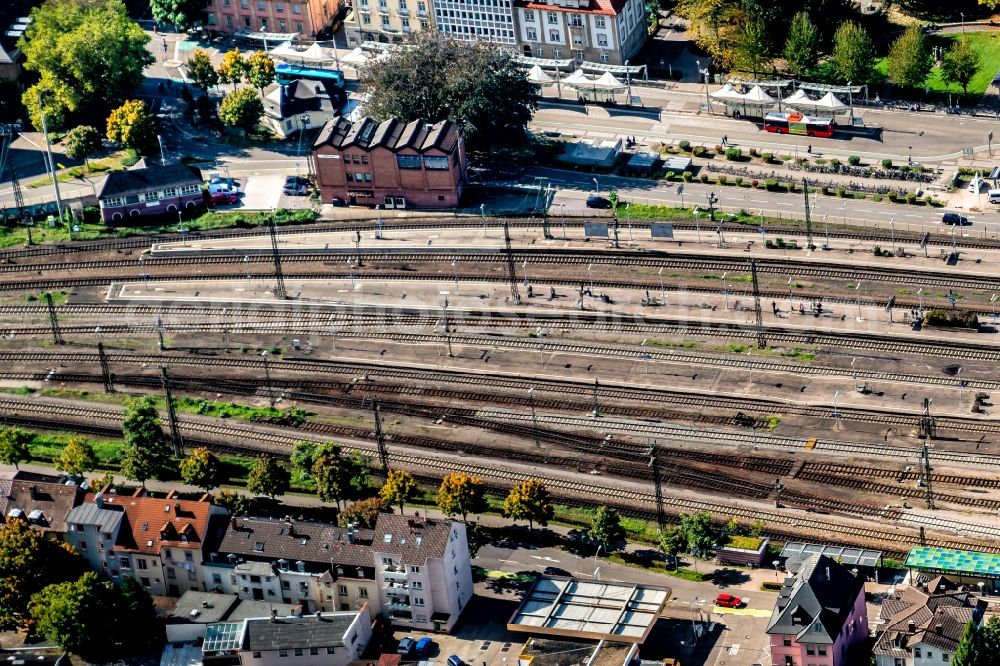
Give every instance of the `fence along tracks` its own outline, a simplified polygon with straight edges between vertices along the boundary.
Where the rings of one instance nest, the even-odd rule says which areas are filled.
[[[550,471],[542,474],[494,463],[487,465],[469,463],[463,458],[422,455],[390,448],[390,459],[395,465],[432,472],[436,478],[453,471],[461,471],[479,476],[491,483],[506,487],[519,480],[534,477],[544,478],[547,486],[556,496],[591,503],[610,503],[625,508],[629,514],[655,515],[655,497],[652,492],[611,480],[608,485],[592,480],[583,481]],[[726,503],[686,497],[664,496],[665,507],[671,514],[704,510],[721,517],[735,517],[749,522],[763,520],[775,535],[786,537],[808,530],[831,543],[871,546],[878,545],[881,549],[905,551],[915,540],[915,534],[896,525],[891,529],[866,527],[829,518],[820,520],[797,514],[768,511],[736,502]],[[249,450],[286,457],[302,435],[295,433],[288,434],[274,427],[254,428],[209,423],[180,417],[179,424],[184,437],[198,441],[223,441],[233,449]],[[0,399],[0,410],[26,420],[37,420],[39,427],[53,427],[61,418],[83,419],[93,428],[101,422],[120,424],[122,410],[91,407],[65,407],[48,401],[43,403]],[[944,547],[1000,552],[997,542],[959,541],[945,538],[937,539],[930,537],[927,543]],[[344,448],[374,454],[375,448],[373,444],[337,439]]]

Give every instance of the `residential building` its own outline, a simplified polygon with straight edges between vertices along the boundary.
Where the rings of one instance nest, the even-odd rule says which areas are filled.
[[[336,115],[345,100],[345,94],[335,86],[326,82],[298,80],[285,84],[273,84],[265,90],[264,101],[265,113],[261,121],[276,134],[284,139],[301,131],[321,127]]]
[[[434,24],[438,31],[454,39],[470,41],[478,40],[492,42],[513,47],[517,42],[514,20],[513,0],[433,0]]]
[[[220,623],[239,623],[248,618],[269,617],[274,611],[281,617],[301,614],[301,606],[241,599],[234,594],[222,594],[210,592],[187,591],[177,601],[173,610],[168,612],[165,619],[167,642],[187,642],[205,638],[206,628],[210,625]]]
[[[10,519],[20,519],[25,521],[34,529],[48,535],[61,538],[66,534],[66,517],[70,510],[81,503],[86,493],[76,482],[68,477],[39,474],[22,470],[15,473],[9,478],[0,479],[0,514]]]
[[[20,52],[15,46],[7,47],[0,43],[0,81],[16,82],[19,78],[21,73],[20,58]]]
[[[856,574],[825,555],[814,555],[805,559],[795,575],[785,580],[766,630],[770,638],[771,662],[774,666],[808,666],[822,663],[826,666],[842,666],[852,663],[854,647],[867,639],[869,634],[865,608],[864,581]]]
[[[268,618],[249,618],[244,621],[239,656],[241,666],[315,666],[321,663],[325,666],[345,666],[360,657],[372,636],[372,623],[368,608],[365,604],[361,609],[351,612],[325,613],[318,612],[300,617],[279,617],[275,614]]]
[[[376,41],[385,43],[402,41],[409,33],[427,30],[433,28],[430,10],[433,0],[351,0],[351,6],[345,18],[345,32],[349,46],[357,46],[366,41]]]
[[[354,122],[339,116],[325,125],[313,145],[314,165],[323,200],[327,202],[337,198],[352,204],[378,205],[384,208],[452,208],[458,205],[465,183],[466,159],[464,143],[459,127],[447,119],[432,125],[418,119],[408,123],[395,118],[380,123],[366,116]]]
[[[182,210],[193,209],[204,205],[204,196],[202,192],[202,177],[199,169],[188,165],[167,165],[108,172],[97,189],[97,194],[103,222],[113,224],[142,217],[176,214]]]
[[[120,583],[124,576],[134,576],[154,595],[180,596],[183,591],[205,589],[202,565],[210,551],[214,552],[223,533],[227,514],[224,508],[211,504],[208,494],[196,501],[179,499],[172,493],[165,498],[149,497],[140,488],[135,495],[126,497],[110,492],[100,492],[69,512],[67,538],[95,569]]]
[[[426,630],[450,631],[473,595],[471,568],[465,524],[458,522],[380,513],[375,528],[374,553],[377,579],[384,612],[394,624]]]
[[[210,589],[236,594],[242,598],[275,602],[301,604],[305,612],[355,610],[368,603],[373,613],[379,614],[381,607],[375,575],[375,566],[371,549],[373,531],[351,527],[343,528],[318,522],[233,517],[216,553],[206,565],[207,583]]]
[[[985,603],[981,607],[970,592],[960,591],[946,579],[939,578],[926,588],[900,587],[881,602],[879,613],[879,629],[873,650],[877,666],[940,666],[951,662],[965,627],[972,620],[981,621]]]
[[[620,65],[635,55],[643,45],[647,36],[645,8],[641,0],[516,0],[515,21],[518,43],[522,54],[532,57],[554,59],[571,59]]]
[[[207,29],[230,33],[240,31],[265,32],[284,34],[296,34],[299,39],[325,38],[341,12],[341,0],[210,0],[205,10]]]

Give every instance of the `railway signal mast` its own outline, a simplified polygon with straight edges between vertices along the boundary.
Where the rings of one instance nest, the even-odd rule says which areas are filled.
[[[810,206],[809,203],[809,192],[806,178],[803,177],[802,181],[803,185],[804,201],[804,208],[806,228],[807,238],[807,246],[809,250],[814,250],[816,246],[813,241],[813,235]]]
[[[54,343],[56,345],[61,345],[65,344],[58,321],[51,293],[47,292],[44,294],[50,319],[50,325]]]
[[[161,364],[160,368],[161,374],[161,383],[164,391],[170,434],[174,450],[175,456],[179,457],[183,457],[183,443],[177,422],[177,419],[170,389],[167,366]]]
[[[516,272],[512,250],[511,240],[509,232],[509,222],[505,218],[503,224],[508,274],[511,290],[511,301],[513,305],[520,305],[521,299],[518,288]]]
[[[373,400],[372,404],[375,426],[375,435],[378,451],[380,464],[383,477],[388,479],[389,463],[389,457],[382,426],[379,404],[377,400]]]
[[[98,353],[105,393],[111,393],[115,392],[112,376],[110,372],[109,363],[103,346],[103,342],[98,341]]]
[[[276,282],[275,289],[275,296],[279,299],[283,300],[287,298],[280,257],[275,222],[272,215],[269,220],[269,231],[271,242],[272,252],[275,270],[275,278]]]
[[[764,350],[767,346],[767,342],[764,333],[762,321],[760,293],[755,260],[751,258],[751,273],[754,298],[755,318],[758,348]]]
[[[664,500],[662,492],[662,485],[656,453],[656,441],[651,441],[648,453],[649,457],[649,467],[651,468],[653,479],[656,504],[657,523],[661,534],[665,526],[665,521]]]
[[[16,171],[14,160],[11,154],[10,147],[15,138],[16,127],[11,124],[0,125],[0,139],[3,147],[0,151],[0,180],[2,180],[4,164],[9,166],[11,187],[18,220],[25,226],[27,234],[27,244],[32,246],[33,242],[31,229],[32,219],[25,209],[23,195]]]

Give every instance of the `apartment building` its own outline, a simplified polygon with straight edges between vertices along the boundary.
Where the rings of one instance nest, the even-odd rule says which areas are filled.
[[[316,522],[257,518],[234,518],[230,521],[216,553],[211,554],[206,566],[208,584],[211,590],[236,594],[242,598],[301,605],[305,612],[356,610],[367,603],[375,614],[381,609],[375,578],[375,568],[371,553],[372,531],[352,527],[344,528]]]
[[[476,40],[492,42],[513,47],[517,42],[514,20],[513,0],[433,0],[434,24],[438,31],[454,39],[470,41]]]
[[[283,33],[296,33],[299,39],[323,39],[341,11],[341,0],[211,0],[205,10],[207,29],[229,33],[240,31]]]
[[[354,612],[320,613],[298,617],[249,618],[244,620],[239,657],[241,666],[315,666],[320,663],[326,666],[346,666],[359,658],[372,636],[371,618],[367,605]]]
[[[0,514],[8,519],[18,519],[27,522],[34,530],[56,538],[62,538],[66,532],[66,517],[70,510],[81,503],[87,492],[70,478],[41,474],[19,470],[8,478],[0,478]]]
[[[134,496],[124,497],[108,492],[98,493],[70,511],[66,520],[68,526],[67,539],[87,560],[93,569],[120,583],[124,576],[134,575],[153,595],[179,596],[187,590],[204,590],[202,564],[209,551],[214,551],[225,525],[226,510],[211,504],[208,494],[197,500],[182,500],[169,493],[166,498],[148,497],[141,488]]]
[[[433,28],[431,9],[432,0],[351,0],[351,8],[345,18],[345,33],[350,46],[356,46],[366,41],[397,42],[405,38],[409,33]]]
[[[376,564],[376,575],[384,611],[394,624],[426,630],[450,631],[473,595],[472,573],[465,525],[458,522],[381,513],[375,527],[375,538],[372,548]]]
[[[516,0],[515,20],[518,47],[521,53],[530,57],[554,59],[572,59],[616,65],[621,65],[639,51],[647,36],[645,8],[641,0]]]

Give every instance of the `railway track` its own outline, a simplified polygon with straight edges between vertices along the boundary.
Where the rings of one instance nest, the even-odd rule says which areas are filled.
[[[737,502],[728,503],[685,497],[665,496],[663,502],[666,510],[674,516],[681,512],[708,511],[718,517],[733,517],[744,522],[764,521],[774,534],[801,534],[804,530],[819,535],[821,540],[831,543],[867,546],[875,545],[884,550],[906,550],[916,539],[915,535],[899,528],[891,529],[865,527],[785,512],[764,510]],[[500,464],[474,464],[461,459],[447,459],[390,450],[390,461],[401,468],[433,471],[436,477],[455,471],[462,471],[508,487],[511,483],[539,475],[555,496],[628,507],[632,516],[637,508],[648,513],[655,511],[656,497],[649,491],[618,484],[609,486],[592,480],[584,481],[555,474],[537,475]],[[180,418],[179,425],[185,438],[207,441],[239,442],[243,450],[285,457],[301,437],[296,433],[286,434],[274,428],[264,430],[231,425],[220,425]],[[23,419],[27,416],[37,421],[38,427],[53,428],[60,416],[85,420],[92,428],[98,421],[120,423],[121,411],[86,407],[66,407],[0,399],[0,411],[6,412],[12,409]],[[943,547],[1000,552],[1000,546],[995,542],[929,537],[925,542]],[[369,443],[338,441],[344,448],[372,455],[375,447]]]

